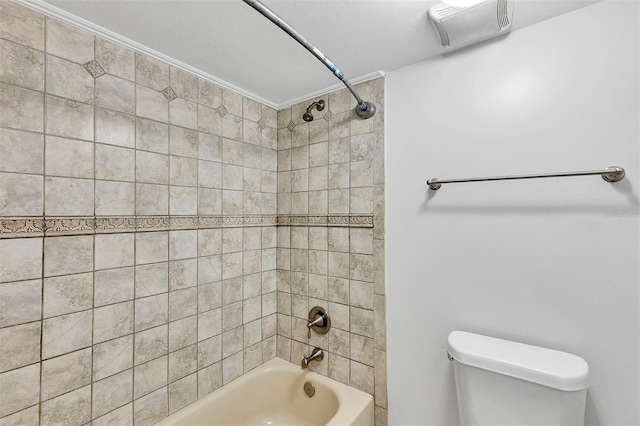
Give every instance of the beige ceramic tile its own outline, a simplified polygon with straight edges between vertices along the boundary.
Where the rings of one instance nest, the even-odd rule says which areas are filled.
[[[243,374],[244,363],[243,358],[243,352],[238,352],[222,361],[223,367],[223,383],[226,384],[232,381],[236,378]]]
[[[85,273],[83,274],[68,275],[44,279],[43,317],[46,318],[77,312],[93,308],[93,273]]]
[[[164,387],[156,391],[139,399],[134,402],[134,424],[141,425],[150,426],[164,418],[168,415],[168,387]]]
[[[87,348],[78,351],[47,360],[42,363],[42,399],[46,400],[87,385],[91,383],[91,360],[92,348]]]
[[[193,345],[169,354],[168,365],[168,373],[169,383],[171,383],[197,371],[197,345]]]
[[[373,367],[368,366],[352,360],[350,363],[350,385],[354,387],[370,394],[374,394],[374,371]]]
[[[106,74],[96,79],[95,84],[95,105],[130,114],[135,113],[136,93],[136,88],[133,82]]]
[[[242,302],[238,302],[236,303],[232,303],[223,307],[222,311],[223,313],[223,331],[226,332],[232,331],[233,329],[242,325]],[[227,356],[234,352],[229,349],[229,345],[225,348],[223,341],[223,357]],[[227,337],[227,344],[229,341],[229,334]],[[236,339],[236,344],[238,339]]]
[[[92,388],[92,402],[91,404],[93,417],[98,417],[133,400],[133,368],[122,372],[99,381],[94,382]]]
[[[0,65],[0,81],[10,84],[34,90],[42,91],[44,87],[44,57],[43,53],[29,47],[6,40],[0,38],[0,57],[4,58]]]
[[[109,269],[134,265],[134,234],[128,234],[122,233],[120,234],[95,235],[95,269]]]
[[[176,126],[170,126],[170,139],[169,150],[170,154],[175,155],[193,158],[197,158],[198,154],[198,133],[197,131]]]
[[[139,117],[136,118],[136,149],[155,152],[167,154],[168,153],[169,145],[169,128],[167,124]]]
[[[135,213],[135,183],[95,180],[95,214],[98,216],[133,216]]]
[[[171,414],[179,410],[196,401],[198,397],[197,384],[197,374],[192,374],[169,385],[169,413]]]
[[[94,79],[82,65],[50,55],[46,56],[46,87],[49,94],[90,104],[94,103]]]
[[[183,288],[192,287],[198,284],[219,280],[220,268],[220,258],[210,257],[212,258],[189,259],[169,262],[169,290],[177,290]],[[202,279],[202,282],[197,280]]]
[[[107,73],[112,75],[130,80],[135,80],[135,53],[124,47],[98,37],[95,38],[95,59],[103,68]]]
[[[198,160],[197,177],[197,182],[198,186],[202,187],[213,188],[222,188],[222,164],[217,162],[206,161]]]
[[[0,116],[0,126],[16,129],[38,132],[43,132],[43,118],[44,114],[43,101],[43,93],[25,89],[10,85],[0,83],[0,108],[3,112]]]
[[[362,336],[356,334],[352,334],[350,341],[350,359],[364,364],[373,367],[374,365],[374,346],[373,339]]]
[[[350,214],[369,214],[373,213],[373,187],[365,187],[363,188],[350,188]]]
[[[243,364],[244,372],[248,372],[263,363],[263,349],[262,344],[259,342],[255,344],[244,349],[243,358]]]
[[[139,332],[135,333],[134,346],[134,364],[137,365],[151,360],[168,353],[168,325],[164,325]]]
[[[162,90],[169,86],[169,65],[142,53],[136,53],[136,82],[140,84],[156,90],[157,91]]]
[[[196,76],[187,72],[172,66],[170,68],[170,85],[178,97],[191,101],[196,102],[198,101],[198,80]]]
[[[41,216],[43,211],[43,176],[35,175],[17,174],[0,172],[0,197],[3,201],[0,205],[0,215],[5,216]]]
[[[5,327],[38,320],[41,318],[41,306],[42,296],[41,294],[42,280],[30,280],[1,284],[0,287],[0,298],[3,302],[3,308],[0,312],[0,327]]]
[[[222,363],[219,362],[214,364],[207,367],[203,368],[198,371],[198,397],[201,398],[206,395],[222,387]]]
[[[373,255],[350,254],[350,273],[349,277],[353,280],[358,280],[373,283]]]
[[[90,346],[92,339],[91,327],[93,314],[91,310],[80,312],[47,319],[43,321],[42,341],[42,357],[45,359],[60,355]]]
[[[136,178],[137,182],[153,183],[158,184],[169,184],[169,156],[165,155],[148,152],[138,151],[136,157]]]
[[[171,186],[169,192],[169,215],[197,215],[198,211],[198,201],[197,196],[198,192],[197,188],[179,187]]]
[[[198,158],[202,160],[221,162],[222,160],[222,139],[220,136],[199,132],[198,135],[199,140],[198,145]]]
[[[45,161],[45,173],[49,176],[56,176],[80,178],[92,179],[94,176],[94,143],[52,136],[46,136],[45,141],[46,154]]]
[[[112,145],[116,145],[130,148],[134,148],[136,144],[135,139],[135,117],[131,115],[107,109],[100,108],[96,108],[95,113],[95,138],[96,142],[100,142]]]
[[[373,164],[371,160],[367,160],[363,161],[352,161],[350,164],[351,167],[350,172],[350,187],[368,187],[373,186]]]
[[[242,125],[243,130],[242,131],[243,141],[255,145],[261,145],[261,131],[257,123],[249,120],[243,120]]]
[[[94,36],[90,33],[58,20],[46,17],[46,47],[47,53],[75,62],[79,64],[83,64],[94,59]]]
[[[195,287],[188,288],[169,292],[169,321],[175,321],[197,313],[198,309],[198,289]],[[172,333],[170,326],[170,337]],[[193,327],[193,331],[197,328]],[[170,346],[171,344],[171,336],[170,338]]]
[[[94,181],[90,179],[82,179],[55,177],[45,177],[45,215],[50,216],[92,216],[94,213]]]
[[[40,364],[33,364],[28,366],[13,370],[0,374],[0,387],[2,398],[0,398],[0,417],[8,415],[38,403],[40,395]],[[11,392],[7,392],[10,388]]]
[[[93,106],[62,98],[46,95],[46,132],[49,134],[66,137],[85,140],[93,140],[94,134],[94,118],[94,108]]]
[[[134,267],[128,267],[126,268],[113,269],[95,272],[94,277],[95,282],[94,287],[94,306],[98,307],[106,305],[131,300],[134,298]]]
[[[164,293],[135,300],[135,330],[140,331],[168,323],[168,294]]]
[[[196,159],[175,156],[171,155],[170,158],[170,185],[189,186],[197,186],[198,184],[199,171],[198,162]]]
[[[203,341],[220,334],[222,331],[222,309],[219,308],[199,314],[197,318],[198,330],[198,341]]]
[[[39,405],[35,405],[31,407],[23,410],[2,418],[0,421],[1,426],[19,426],[29,424],[38,424],[39,420]]]
[[[93,236],[65,236],[59,237],[46,238],[44,242],[44,276],[64,275],[91,271],[93,268]]]
[[[0,271],[0,282],[8,282],[38,278],[42,276],[42,256],[43,238],[30,238],[28,239],[4,239],[0,240]]]
[[[40,361],[40,342],[41,322],[33,322],[0,329],[0,339],[3,343],[0,349],[0,372],[7,371]]]
[[[167,374],[168,368],[168,358],[166,355],[135,367],[134,374],[134,398],[137,399],[159,389],[168,384],[168,378]]]
[[[183,231],[169,231],[169,259],[174,260],[179,259],[192,258],[197,256],[198,240],[198,231],[194,230],[187,230]]]
[[[204,105],[208,106],[212,108],[217,108],[222,105],[223,89],[219,86],[211,82],[199,78],[198,83],[198,102]]]
[[[171,124],[193,129],[198,129],[198,109],[197,104],[180,98],[176,98],[169,103],[169,115]]]
[[[222,122],[222,136],[226,138],[238,141],[243,141],[243,120],[239,117],[229,114],[228,114],[223,117]]]
[[[93,373],[92,377],[94,382],[133,367],[133,335],[130,335],[112,340],[93,346]]]
[[[198,188],[198,215],[221,215],[222,209],[222,191],[218,189]]]
[[[189,317],[183,318],[169,323],[169,351],[171,352],[191,345],[197,343],[197,316],[195,315]],[[172,301],[170,298],[170,310]]]
[[[202,368],[218,362],[222,359],[222,335],[220,334],[209,339],[204,340],[198,343],[198,367]]]
[[[93,343],[95,344],[133,333],[134,302],[126,302],[109,305],[95,309],[94,312],[95,321],[93,325]]]
[[[44,152],[43,135],[35,133],[21,131],[12,129],[0,128],[0,172],[11,172],[37,174],[43,174],[43,162]]]
[[[168,101],[161,92],[149,88],[138,84],[136,87],[136,115],[158,121],[164,122],[168,122]]]
[[[2,2],[0,5],[0,38],[9,40],[40,50],[44,50],[44,23],[45,19],[43,15],[33,10],[12,2]]]
[[[169,195],[168,186],[163,185],[141,184],[136,184],[136,215],[167,215],[169,211]]]
[[[91,386],[85,386],[85,387],[68,393],[42,403],[40,419],[41,424],[82,424],[90,421],[91,415]]]
[[[129,404],[112,411],[92,421],[92,425],[95,426],[124,425],[129,426],[133,425],[133,403],[129,403]]]

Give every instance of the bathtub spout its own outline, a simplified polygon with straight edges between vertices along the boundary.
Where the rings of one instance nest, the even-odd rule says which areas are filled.
[[[301,369],[306,370],[308,367],[309,362],[313,360],[321,361],[323,359],[324,355],[323,350],[317,347],[315,347],[312,352],[310,356],[303,356],[303,358],[301,362]]]

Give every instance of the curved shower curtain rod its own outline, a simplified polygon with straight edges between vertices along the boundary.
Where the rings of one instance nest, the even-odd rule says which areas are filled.
[[[358,116],[364,119],[374,116],[376,109],[374,104],[362,100],[362,99],[352,87],[348,80],[345,79],[343,74],[320,50],[315,47],[281,18],[266,6],[258,0],[242,0],[271,21],[280,28],[287,33],[316,57],[339,79],[340,79],[355,98],[358,104],[355,111]]]

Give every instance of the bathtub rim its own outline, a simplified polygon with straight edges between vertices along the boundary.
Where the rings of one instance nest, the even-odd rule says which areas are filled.
[[[373,425],[373,417],[374,407],[373,396],[363,391],[349,386],[330,378],[309,370],[301,370],[300,366],[280,358],[275,357],[230,382],[218,389],[175,412],[154,424],[154,426],[166,426],[185,425],[180,421],[197,410],[222,397],[225,393],[241,387],[245,385],[256,376],[265,372],[281,370],[295,371],[307,379],[324,385],[331,389],[335,394],[338,400],[338,409],[335,415],[328,421],[327,426],[341,426],[355,424],[368,424]],[[358,410],[349,409],[357,405],[362,408]]]

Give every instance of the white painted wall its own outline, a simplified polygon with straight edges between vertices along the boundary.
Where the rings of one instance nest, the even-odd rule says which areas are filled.
[[[387,279],[389,422],[395,425],[441,425],[458,423],[452,368],[446,357],[446,337],[451,330],[465,330],[567,351],[584,357],[591,366],[593,381],[588,393],[586,423],[596,425],[640,425],[639,237],[639,6],[637,1],[605,1],[513,33],[507,37],[388,73],[387,78]],[[427,191],[425,181],[433,177],[462,177],[596,169],[614,165],[626,167],[627,179],[612,185],[595,176],[575,178],[446,185],[438,192]]]

